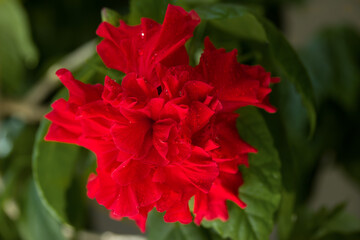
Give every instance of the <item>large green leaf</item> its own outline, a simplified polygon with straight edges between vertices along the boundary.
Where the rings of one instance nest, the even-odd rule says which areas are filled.
[[[194,225],[193,223],[185,225],[177,222],[175,223],[168,223],[164,222],[163,217],[164,214],[159,213],[154,209],[149,215],[147,222],[147,226],[148,240],[190,240],[194,239],[199,240],[219,240],[223,239],[216,235],[217,234],[210,231],[206,231],[204,228]]]
[[[360,53],[360,34],[350,27],[342,27],[340,28],[329,28],[322,31],[304,48],[299,52],[302,59],[310,73],[318,103],[322,103],[329,98],[341,105],[345,110],[354,112],[359,105],[357,100],[360,88],[360,72],[359,67],[360,61],[358,57]]]
[[[294,84],[302,99],[302,102],[306,108],[310,124],[311,134],[314,131],[316,122],[315,103],[315,99],[311,82],[306,69],[300,60],[297,54],[279,30],[271,23],[267,20],[261,17],[257,17],[259,13],[249,8],[234,4],[212,4],[214,5],[201,6],[195,9],[198,13],[202,21],[208,22],[211,26],[235,37],[235,38],[244,39],[266,44],[271,54],[270,65],[275,66],[275,70],[279,70],[280,74],[287,80]],[[228,41],[228,37],[222,37],[221,45]],[[253,49],[253,54],[255,49]]]
[[[41,198],[52,214],[53,216],[62,221],[67,222],[68,220],[66,214],[66,192],[71,182],[73,175],[76,161],[81,157],[82,149],[77,146],[55,142],[48,142],[43,139],[48,130],[50,123],[48,120],[44,119],[41,123],[38,131],[33,154],[33,172],[38,190]]]
[[[119,26],[119,22],[121,18],[121,16],[117,11],[107,8],[103,8],[101,12],[101,17],[103,22],[107,22],[111,24],[116,27]]]
[[[38,130],[33,152],[33,173],[38,191],[41,199],[52,215],[60,221],[79,226],[81,221],[81,217],[75,214],[83,215],[84,207],[77,207],[75,210],[73,206],[84,204],[80,198],[85,194],[79,190],[79,186],[74,186],[76,181],[83,188],[83,182],[78,175],[85,174],[93,161],[89,161],[88,151],[75,145],[66,144],[62,143],[45,141],[44,138],[50,125],[50,121],[43,119]],[[106,74],[120,81],[123,75],[116,71],[111,71],[105,67],[98,55],[94,55],[88,59],[85,63],[77,68],[74,72],[75,78],[87,83],[103,83]],[[53,100],[64,98],[68,95],[66,89],[62,88]],[[81,172],[76,171],[76,167],[82,164]],[[78,194],[78,196],[68,196],[68,193]],[[67,201],[73,201],[68,206]]]
[[[294,225],[294,229],[289,239],[294,240],[298,240],[307,239],[311,240],[326,239],[326,236],[336,233],[337,234],[347,235],[348,234],[360,233],[360,220],[351,215],[345,211],[345,205],[341,204],[332,209],[322,208],[315,212],[312,212],[307,209],[301,209],[297,217],[297,220]]]
[[[40,199],[34,183],[33,178],[28,184],[27,190],[24,194],[24,205],[22,214],[20,219],[18,222],[19,231],[22,239],[27,240],[66,240],[62,232],[62,227],[60,223],[53,219],[43,204]]]
[[[316,122],[315,99],[312,84],[310,78],[306,69],[295,51],[283,35],[272,23],[267,20],[262,18],[258,18],[261,22],[266,32],[269,43],[269,48],[272,54],[272,57],[275,62],[273,64],[279,69],[281,74],[288,80],[295,85],[297,91],[300,95],[303,103],[307,110],[308,116],[310,123],[310,135],[312,135],[315,129]]]
[[[130,24],[134,25],[140,23],[140,19],[143,17],[150,18],[160,23],[163,21],[166,11],[168,4],[172,3],[174,1],[172,0],[160,0],[162,1],[154,0],[131,0],[130,3],[130,12],[128,20]]]
[[[243,174],[244,184],[240,187],[239,194],[241,198],[247,205],[246,209],[241,209],[233,203],[228,204],[229,210],[229,219],[225,223],[219,220],[211,221],[204,221],[203,225],[207,227],[213,227],[221,236],[230,238],[236,240],[263,240],[268,239],[273,227],[273,221],[274,213],[278,207],[280,199],[281,186],[280,163],[276,149],[274,147],[272,138],[262,117],[255,108],[245,108],[240,110],[240,115],[238,125],[239,132],[242,138],[257,149],[258,153],[249,155],[250,168],[241,168]]]
[[[30,28],[26,14],[20,2],[16,0],[1,0],[0,5],[0,81],[2,85],[2,93],[8,95],[15,95],[20,93],[26,89],[26,83],[24,74],[26,67],[32,67],[37,64],[38,58],[37,50],[31,38],[30,32]]]
[[[195,10],[199,15],[202,21],[207,21],[213,26],[226,32],[230,33],[235,36],[240,38],[253,40],[261,42],[268,42],[267,37],[264,29],[260,22],[256,18],[250,11],[248,8],[243,7],[239,5],[231,4],[216,4],[212,5],[206,5],[196,8]]]

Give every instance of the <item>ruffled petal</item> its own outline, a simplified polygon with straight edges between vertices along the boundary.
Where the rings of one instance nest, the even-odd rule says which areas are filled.
[[[79,105],[91,102],[100,99],[103,89],[103,85],[99,84],[92,85],[83,83],[75,79],[69,70],[65,69],[59,69],[56,73],[56,74],[65,87],[68,89],[69,93],[69,102]]]
[[[221,159],[230,160],[238,160],[240,155],[251,153],[256,153],[257,150],[242,140],[237,132],[236,124],[236,120],[238,115],[233,113],[224,113],[220,114],[217,114],[214,123],[212,130],[213,138],[215,143],[219,145],[219,147],[210,152],[214,160],[221,162]],[[248,165],[247,158],[241,163]],[[241,162],[236,162],[239,164]]]
[[[99,84],[93,85],[83,83],[75,79],[69,71],[65,69],[59,69],[56,73],[59,78],[69,92],[69,100],[60,99],[54,102],[52,105],[53,110],[44,117],[48,118],[52,123],[46,136],[45,135],[45,140],[56,141],[78,144],[77,139],[81,136],[82,132],[81,122],[77,118],[77,113],[80,106],[89,103],[96,101],[101,98],[101,94],[103,89],[103,86]]]
[[[277,82],[279,78],[271,78],[270,73],[268,73],[260,66],[249,66],[237,63],[237,50],[226,53],[225,49],[216,49],[210,41],[208,37],[205,40],[205,49],[198,66],[197,65],[197,70],[202,74],[204,79],[215,88],[225,111],[232,111],[244,106],[253,105],[262,108],[267,111],[272,113],[277,110],[269,103],[267,97],[271,90],[268,85],[272,82]]]
[[[146,118],[138,118],[134,123],[134,117],[133,120],[126,123],[117,123],[113,125],[110,131],[114,142],[118,148],[118,149],[138,157],[142,156],[149,150],[151,143],[151,121]]]
[[[98,45],[97,50],[98,53],[108,67],[116,69],[125,73],[129,73],[134,72],[140,76],[146,78],[152,85],[157,87],[160,83],[156,76],[155,68],[157,64],[161,63],[168,67],[178,65],[188,65],[188,56],[184,44],[191,37],[196,26],[199,24],[200,20],[198,16],[194,11],[188,12],[177,6],[169,5],[165,17],[163,26],[149,19],[143,18],[141,24],[137,26],[127,26],[124,22],[120,22],[120,26],[117,28],[105,22],[100,25],[96,33],[105,39]]]
[[[243,181],[240,173],[234,174],[229,174],[221,173],[219,177],[215,182],[212,187],[209,193],[205,194],[200,192],[195,195],[195,201],[194,210],[195,218],[194,222],[199,225],[204,217],[208,220],[212,220],[216,218],[219,218],[224,221],[228,219],[228,212],[226,202],[228,200],[232,201],[240,207],[245,209],[246,205],[238,196],[238,188],[242,185]]]

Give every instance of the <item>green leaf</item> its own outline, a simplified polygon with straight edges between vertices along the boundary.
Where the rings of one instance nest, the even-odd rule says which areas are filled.
[[[229,212],[229,219],[225,223],[219,220],[211,221],[204,221],[203,225],[207,227],[212,227],[223,237],[229,237],[235,240],[263,240],[268,239],[273,227],[273,216],[279,205],[281,189],[280,163],[277,151],[274,147],[272,138],[262,117],[255,108],[244,108],[240,110],[240,116],[238,122],[239,133],[243,139],[258,150],[258,154],[251,154],[249,157],[249,168],[242,167],[241,172],[243,173],[244,183],[240,188],[239,193],[240,197],[247,205],[246,209],[241,209],[233,203],[228,204]]]
[[[76,161],[82,156],[83,150],[77,146],[73,145],[55,142],[50,142],[43,140],[46,134],[51,122],[44,118],[41,122],[36,138],[33,155],[33,172],[37,188],[41,199],[52,215],[61,221],[68,222],[68,219],[66,215],[66,192],[70,185],[74,173]],[[58,95],[64,95],[65,91]]]
[[[296,89],[299,93],[301,95],[302,101],[307,111],[310,124],[310,136],[313,134],[316,126],[316,122],[315,99],[312,84],[310,78],[306,69],[299,58],[297,54],[285,38],[281,32],[279,32],[273,24],[267,20],[262,18],[259,18],[266,32],[269,43],[269,47],[273,57],[275,61],[275,66],[277,66],[283,76],[288,80],[295,85]]]
[[[307,239],[311,240],[315,240],[322,239],[328,235],[335,234],[344,234],[342,235],[352,234],[360,232],[360,220],[349,214],[345,210],[345,204],[341,204],[332,209],[322,208],[316,212],[312,212],[307,209],[303,209],[299,212],[298,219],[294,225],[295,227],[293,232],[289,239],[296,240]]]
[[[148,240],[170,240],[168,239],[177,240],[190,240],[194,239],[199,240],[221,240],[221,238],[215,233],[208,231],[201,227],[197,226],[193,223],[185,225],[177,222],[175,223],[168,223],[164,222],[163,215],[155,210],[153,210],[149,215],[147,222],[147,226]]]
[[[300,51],[300,55],[310,73],[318,103],[322,103],[330,98],[336,102],[349,112],[354,112],[359,105],[357,100],[360,88],[360,73],[359,66],[360,62],[358,58],[360,51],[359,43],[360,41],[360,35],[353,29],[349,27],[343,27],[339,28],[331,28],[321,31],[305,48]]]
[[[174,3],[173,2],[173,0],[160,0],[162,1],[154,0],[131,0],[130,3],[130,12],[128,20],[130,25],[135,25],[140,23],[140,19],[143,17],[150,18],[160,23],[163,21],[166,11],[168,4]]]
[[[196,8],[195,10],[199,15],[202,21],[207,21],[215,27],[242,39],[248,39],[257,41],[262,42],[268,42],[265,30],[261,24],[251,12],[248,8],[233,4],[216,4],[212,5],[206,5]]]
[[[291,233],[293,226],[294,222],[293,220],[293,216],[295,201],[296,200],[295,193],[286,191],[287,190],[283,189],[282,194],[280,205],[277,215],[277,233],[280,240],[284,240],[289,238],[288,237]]]
[[[330,233],[334,233],[349,234],[357,232],[360,232],[360,220],[355,217],[345,212],[343,208],[339,209],[335,209],[333,216],[324,223],[321,228],[318,229],[315,234],[314,238],[317,239],[321,238],[325,236]]]
[[[303,65],[295,51],[280,32],[276,28],[272,23],[260,17],[255,17],[258,13],[245,7],[234,4],[214,4],[212,5],[201,6],[195,9],[202,21],[206,21],[212,26],[225,32],[241,39],[246,39],[266,44],[272,54],[272,59],[273,63],[283,76],[295,85],[296,89],[301,95],[303,104],[305,105],[310,123],[310,136],[315,129],[316,121],[315,100],[311,82],[306,69]],[[225,39],[223,39],[221,44],[224,44]]]
[[[29,181],[27,191],[24,193],[25,197],[24,211],[21,216],[20,220],[18,221],[18,225],[20,234],[24,240],[66,240],[62,232],[62,227],[49,213],[43,204],[40,199],[33,180]]]
[[[0,81],[3,85],[1,90],[3,94],[14,95],[22,93],[22,91],[26,90],[26,79],[24,74],[26,67],[32,67],[36,65],[38,60],[38,52],[31,38],[29,22],[27,18],[26,13],[19,1],[15,0],[1,0],[0,3],[0,67]]]
[[[103,22],[107,22],[111,24],[116,27],[119,26],[120,21],[121,17],[121,15],[117,12],[111,9],[107,8],[103,8],[101,12],[101,17]]]

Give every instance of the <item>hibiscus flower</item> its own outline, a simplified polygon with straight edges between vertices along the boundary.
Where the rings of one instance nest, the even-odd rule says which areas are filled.
[[[62,69],[58,70],[57,75],[69,91],[69,100],[60,99],[53,103],[53,111],[46,115],[52,123],[46,136],[46,140],[77,144],[93,151],[97,157],[97,166],[96,173],[90,175],[87,187],[89,197],[94,199],[111,211],[111,215],[116,218],[128,217],[135,220],[141,230],[145,231],[147,215],[154,207],[161,212],[165,212],[164,218],[166,222],[180,222],[186,224],[193,220],[189,207],[189,201],[193,196],[195,200],[194,211],[195,223],[200,224],[203,218],[210,220],[216,218],[226,220],[228,216],[226,201],[230,200],[243,208],[247,205],[239,198],[238,190],[243,182],[238,166],[243,164],[248,166],[248,154],[257,151],[241,139],[236,130],[236,108],[252,105],[262,108],[269,112],[274,112],[275,108],[268,103],[268,95],[271,91],[269,85],[279,80],[270,76],[261,66],[248,66],[237,63],[235,50],[228,53],[223,49],[216,49],[207,37],[205,41],[205,49],[198,66],[192,67],[188,65],[188,57],[184,44],[200,21],[198,15],[192,11],[188,13],[179,7],[169,5],[163,25],[144,18],[139,26],[129,26],[122,22],[118,28],[104,22],[99,26],[98,34],[105,38],[98,46],[98,53],[108,67],[123,71],[126,75],[120,84],[106,76],[104,84],[89,85],[76,80],[68,70]]]

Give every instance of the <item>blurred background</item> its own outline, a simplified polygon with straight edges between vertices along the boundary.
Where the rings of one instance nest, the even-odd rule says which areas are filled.
[[[85,159],[72,168],[75,173],[71,181],[58,185],[67,189],[65,199],[74,202],[73,209],[64,209],[69,215],[71,226],[63,225],[59,228],[59,223],[51,217],[53,213],[48,211],[41,200],[33,180],[32,158],[36,153],[33,149],[40,124],[60,86],[55,74],[56,69],[66,67],[91,82],[96,78],[102,79],[105,74],[120,74],[106,69],[95,54],[95,46],[98,41],[95,32],[101,20],[101,10],[105,7],[116,10],[122,16],[126,16],[131,6],[128,1],[118,0],[95,0],[91,1],[79,0],[48,1],[44,0],[0,0],[0,239],[48,239],[55,231],[60,233],[56,239],[73,238],[76,231],[77,238],[88,239],[117,239],[114,234],[140,234],[135,225],[129,221],[118,222],[110,219],[106,210],[95,202],[87,199],[85,185],[88,173],[95,168],[94,156],[90,153],[73,153]],[[299,173],[303,180],[298,187],[297,203],[300,210],[306,202],[309,211],[316,211],[322,207],[333,208],[346,201],[346,210],[360,218],[360,113],[359,109],[360,95],[360,0],[239,0],[234,1],[258,9],[280,29],[298,52],[310,75],[315,91],[318,116],[318,125],[312,142],[297,146],[305,168]],[[182,0],[188,6],[220,2],[216,0]],[[273,120],[267,119],[270,125]],[[62,174],[60,166],[58,174]],[[110,12],[103,12],[103,16]]]

